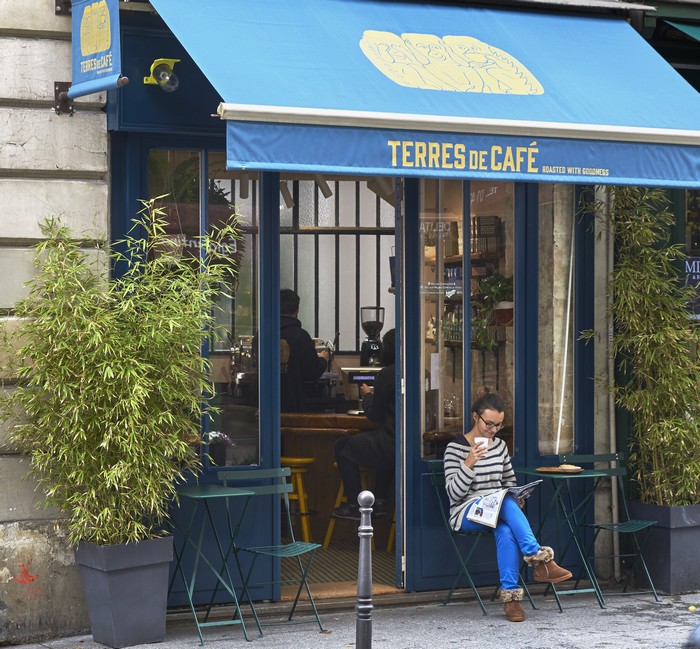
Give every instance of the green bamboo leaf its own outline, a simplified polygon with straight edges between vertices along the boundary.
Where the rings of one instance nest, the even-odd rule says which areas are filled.
[[[46,503],[58,507],[69,519],[71,541],[87,540],[102,544],[135,541],[157,535],[175,497],[174,485],[186,472],[200,469],[199,458],[183,438],[196,432],[206,403],[204,390],[209,380],[209,366],[201,357],[202,338],[214,321],[215,303],[221,292],[223,272],[218,266],[161,253],[167,240],[165,216],[156,199],[147,201],[133,228],[109,258],[127,269],[120,278],[108,278],[58,219],[46,219],[42,226],[46,238],[35,247],[35,277],[27,284],[28,296],[14,307],[24,326],[7,343],[16,349],[16,374],[23,381],[0,406],[3,419],[15,420],[19,411],[27,413],[27,422],[13,429],[12,439],[23,446],[30,458],[30,470],[46,494]],[[202,250],[218,251],[210,236],[202,238]],[[225,234],[229,239],[237,237],[233,227]]]

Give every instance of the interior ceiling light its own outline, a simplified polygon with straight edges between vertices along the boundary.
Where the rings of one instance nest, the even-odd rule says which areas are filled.
[[[242,172],[239,182],[239,197],[242,199],[249,199],[249,178],[247,172]]]
[[[385,201],[394,207],[395,204],[395,194],[393,184],[389,179],[380,176],[376,176],[367,181],[367,187]]]
[[[154,60],[150,68],[150,76],[144,77],[144,85],[157,85],[166,92],[171,93],[177,90],[179,86],[179,80],[174,71],[174,65],[181,61],[178,59],[160,58]]]
[[[332,197],[332,191],[329,185],[325,179],[320,175],[314,175],[314,178],[317,185],[322,194],[326,199]]]
[[[290,209],[294,207],[294,202],[293,198],[286,181],[280,181],[280,192],[282,196],[286,208]]]

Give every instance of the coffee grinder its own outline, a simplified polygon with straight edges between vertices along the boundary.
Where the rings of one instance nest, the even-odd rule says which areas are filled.
[[[384,307],[374,306],[366,306],[360,308],[361,314],[361,326],[367,337],[362,343],[360,353],[360,365],[364,367],[375,367],[381,365],[381,361],[382,343],[380,338],[380,334],[384,324],[384,315],[385,311]]]

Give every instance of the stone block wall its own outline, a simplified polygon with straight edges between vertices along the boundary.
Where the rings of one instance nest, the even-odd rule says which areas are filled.
[[[39,224],[46,216],[61,216],[65,224],[82,237],[109,231],[108,139],[104,109],[107,93],[99,93],[75,100],[74,115],[54,112],[54,81],[71,81],[71,57],[70,16],[57,15],[54,0],[0,0],[0,145],[0,319],[11,327],[15,324],[13,304],[27,293],[24,285],[33,272],[31,246],[42,238]],[[66,529],[56,511],[43,507],[43,499],[34,482],[26,478],[27,461],[21,454],[22,449],[8,442],[9,423],[0,426],[0,644],[21,644],[46,638],[86,632],[89,628],[80,579],[66,535]],[[1,376],[3,390],[13,389],[14,376]],[[0,349],[3,358],[12,350]]]

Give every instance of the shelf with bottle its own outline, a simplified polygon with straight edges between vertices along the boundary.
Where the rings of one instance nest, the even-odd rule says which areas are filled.
[[[451,341],[461,341],[463,337],[463,329],[462,304],[456,304],[454,305],[445,305],[442,321],[442,328],[445,344]]]
[[[478,253],[471,256],[467,261],[471,262],[472,266],[483,267],[481,266],[492,267],[496,267],[503,255],[497,255],[485,253]],[[457,265],[461,266],[464,264],[465,260],[462,255],[458,255],[454,256],[447,256],[442,259],[443,266],[452,266]],[[432,268],[436,266],[436,257],[424,257],[424,265]]]

